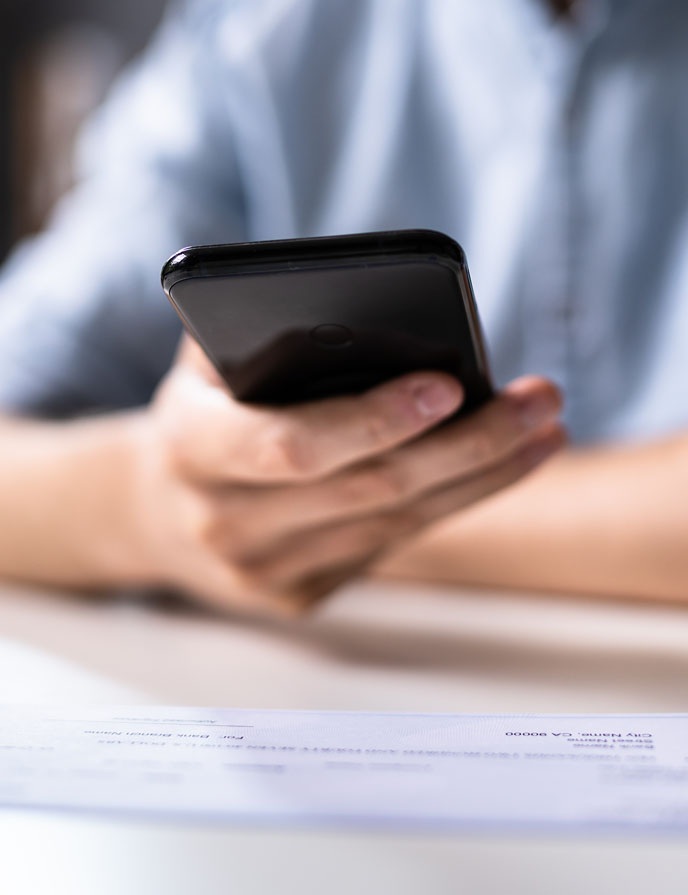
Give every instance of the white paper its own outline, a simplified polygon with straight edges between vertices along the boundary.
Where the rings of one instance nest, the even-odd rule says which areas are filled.
[[[343,825],[520,830],[659,830],[688,832],[688,715],[446,715],[255,711],[197,708],[136,708],[0,709],[0,805],[5,807],[79,810],[255,824]]]

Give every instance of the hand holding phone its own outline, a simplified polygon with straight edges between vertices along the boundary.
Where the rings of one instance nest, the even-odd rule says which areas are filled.
[[[433,372],[412,372],[355,396],[342,396],[291,406],[275,407],[237,401],[197,343],[185,336],[178,358],[143,415],[136,500],[147,541],[140,546],[152,580],[187,591],[221,609],[254,613],[298,613],[439,518],[462,509],[520,478],[561,446],[564,437],[556,421],[561,401],[555,388],[542,379],[521,379],[471,415],[436,429],[460,408],[465,393],[453,375]]]

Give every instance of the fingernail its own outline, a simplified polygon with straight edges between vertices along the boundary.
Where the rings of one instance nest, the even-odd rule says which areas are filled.
[[[560,402],[557,394],[549,392],[543,392],[527,399],[521,404],[520,411],[523,421],[530,427],[534,427],[538,426],[557,415],[560,409]]]
[[[460,406],[462,396],[459,385],[453,386],[440,382],[431,382],[420,386],[414,389],[413,396],[417,410],[422,417],[429,419],[436,419],[447,416]]]

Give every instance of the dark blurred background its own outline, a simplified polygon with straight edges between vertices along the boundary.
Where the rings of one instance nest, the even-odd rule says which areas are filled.
[[[69,186],[72,179],[72,159],[75,137],[84,119],[101,100],[118,70],[144,46],[160,17],[167,0],[0,0],[0,262],[17,239],[39,229],[52,205]]]

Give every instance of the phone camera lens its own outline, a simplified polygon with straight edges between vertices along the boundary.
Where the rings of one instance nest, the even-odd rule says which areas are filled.
[[[310,333],[311,338],[319,345],[326,348],[341,348],[349,346],[353,340],[353,335],[347,327],[337,324],[323,324],[314,328]]]

